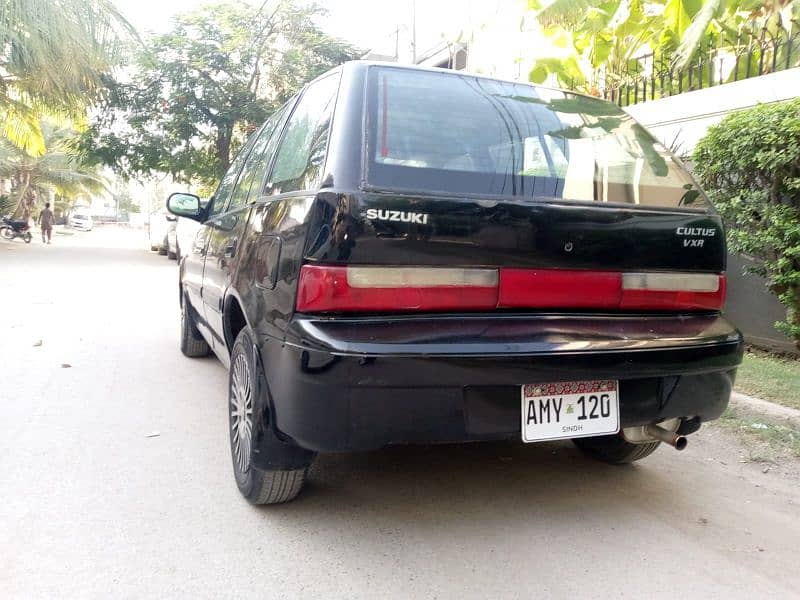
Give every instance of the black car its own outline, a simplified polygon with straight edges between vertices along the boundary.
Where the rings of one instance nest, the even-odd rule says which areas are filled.
[[[720,219],[682,165],[619,107],[592,97],[450,71],[352,61],[320,77],[272,115],[241,149],[206,208],[191,194],[173,194],[167,203],[172,213],[204,222],[193,247],[182,260],[178,292],[182,310],[182,353],[192,357],[214,352],[229,368],[230,433],[234,472],[240,491],[254,504],[284,502],[297,496],[316,453],[369,450],[392,444],[518,439],[528,442],[570,438],[589,455],[615,464],[641,459],[664,441],[680,449],[703,422],[718,418],[726,406],[743,349],[741,335],[721,314],[725,298],[725,237]]]

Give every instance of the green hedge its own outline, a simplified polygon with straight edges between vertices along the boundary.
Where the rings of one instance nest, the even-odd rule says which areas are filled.
[[[800,98],[789,101],[764,105],[729,115],[719,124],[712,127],[694,150],[695,174],[726,223],[730,251],[757,257],[759,266],[753,269],[767,278],[771,290],[787,308],[787,319],[775,325],[800,342]]]

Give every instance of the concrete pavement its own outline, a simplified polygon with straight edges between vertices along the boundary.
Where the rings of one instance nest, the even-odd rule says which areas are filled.
[[[224,369],[214,359],[186,360],[178,350],[177,270],[174,262],[147,251],[143,232],[99,228],[92,232],[56,237],[52,246],[0,242],[0,511],[0,598],[610,598],[799,598],[800,487],[796,476],[740,462],[741,447],[725,432],[711,427],[692,437],[685,453],[664,449],[635,466],[616,468],[588,461],[568,443],[529,445],[510,443],[385,449],[367,454],[324,456],[316,462],[308,489],[292,504],[254,509],[241,498],[233,481],[228,448]]]

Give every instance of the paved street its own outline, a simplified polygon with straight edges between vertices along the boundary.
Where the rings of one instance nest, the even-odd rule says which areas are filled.
[[[800,598],[800,482],[794,473],[739,461],[743,451],[725,431],[710,428],[691,438],[685,453],[664,449],[636,466],[616,468],[587,461],[568,443],[532,445],[502,444],[393,448],[366,454],[321,457],[312,471],[310,485],[297,501],[280,507],[253,508],[241,498],[233,481],[228,448],[224,368],[212,358],[191,361],[178,352],[177,264],[147,250],[143,232],[100,227],[93,232],[56,236],[52,246],[0,241],[0,366],[0,598],[573,598]]]

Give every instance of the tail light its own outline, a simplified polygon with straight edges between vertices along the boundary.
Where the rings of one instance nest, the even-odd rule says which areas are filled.
[[[351,311],[368,312],[486,310],[496,308],[498,300],[498,271],[493,269],[382,267],[350,267],[303,265],[298,286],[297,307],[298,312],[328,312]]]
[[[725,301],[726,283],[724,274],[688,273],[631,273],[561,270],[500,269],[500,282],[499,306],[509,308],[536,308],[650,310],[721,310]]]
[[[627,273],[599,271],[512,269],[338,266],[303,265],[298,284],[297,312],[360,312],[475,311],[508,308],[549,309],[642,310],[674,311],[679,310],[721,310],[725,299],[726,283],[724,274],[666,273]]]

